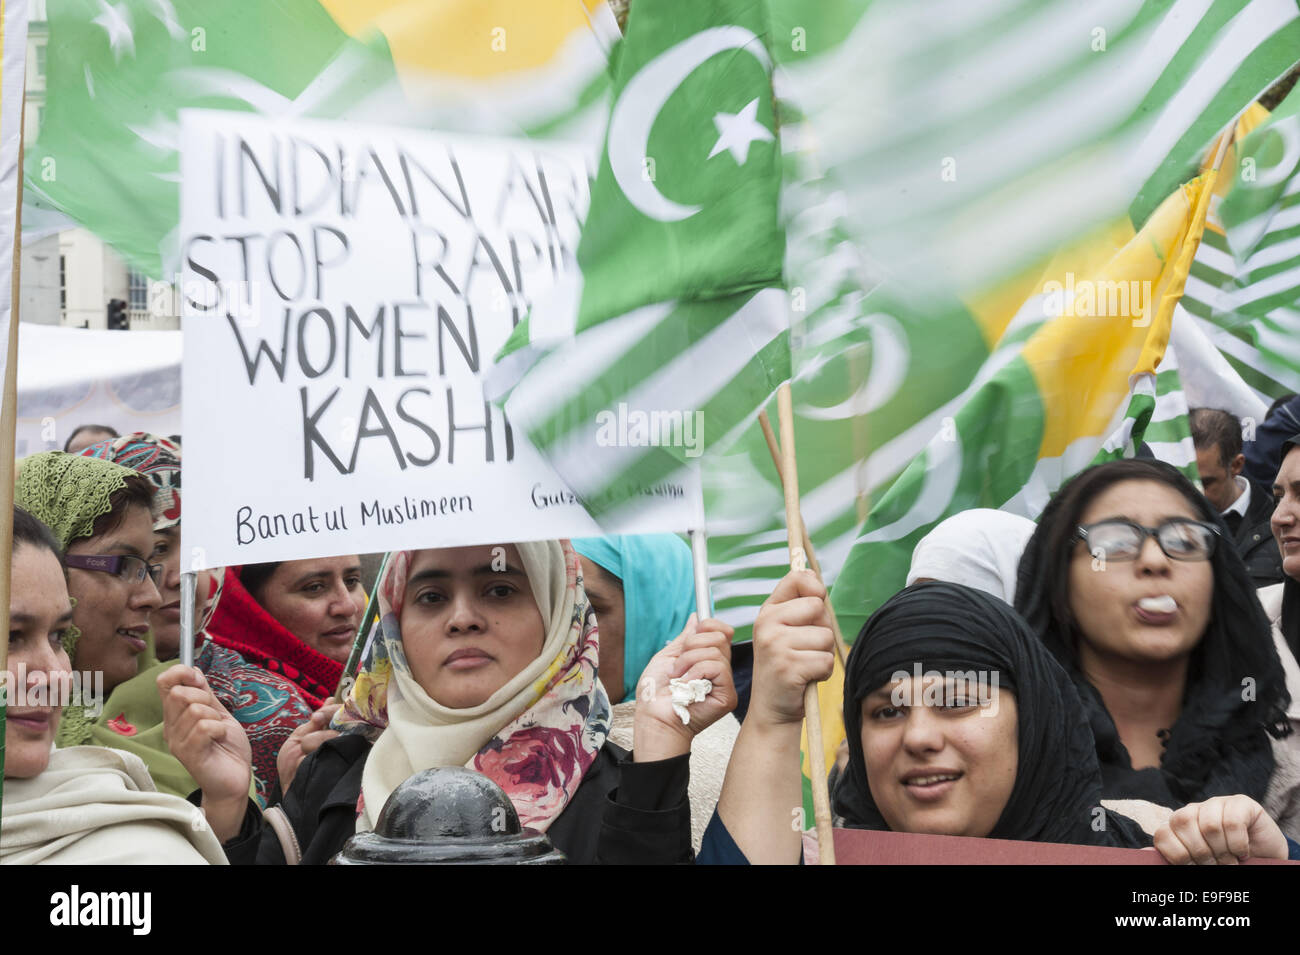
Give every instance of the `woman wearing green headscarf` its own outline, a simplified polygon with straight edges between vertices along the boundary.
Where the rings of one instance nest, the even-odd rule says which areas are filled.
[[[150,615],[162,602],[154,579],[159,570],[147,562],[153,546],[152,485],[136,472],[108,461],[57,452],[44,452],[19,461],[14,502],[51,527],[65,555],[69,592],[74,602],[74,627],[70,628],[66,646],[74,670],[102,676],[102,692],[108,699],[83,699],[65,707],[56,742],[58,746],[99,745],[131,752],[143,759],[159,791],[184,797],[197,788],[191,776],[168,750],[163,739],[162,708],[155,687],[147,688],[157,710],[157,719],[125,719],[125,703],[113,692],[132,683],[146,654]]]

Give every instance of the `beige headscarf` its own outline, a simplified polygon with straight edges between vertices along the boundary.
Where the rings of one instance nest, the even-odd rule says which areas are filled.
[[[133,754],[95,745],[53,750],[47,769],[31,779],[6,778],[0,829],[0,864],[226,864],[225,854],[200,809],[181,798],[156,792],[144,763]]]
[[[427,768],[467,765],[493,779],[510,796],[523,825],[544,831],[569,802],[608,734],[610,704],[596,677],[599,653],[594,617],[579,579],[581,565],[568,540],[516,544],[547,632],[542,649],[535,660],[479,706],[456,710],[433,701],[414,679],[403,652],[399,622],[413,552],[394,553],[379,589],[381,619],[372,654],[334,725],[342,730],[370,732],[383,728],[364,768],[357,831],[371,831],[389,794],[412,775]]]

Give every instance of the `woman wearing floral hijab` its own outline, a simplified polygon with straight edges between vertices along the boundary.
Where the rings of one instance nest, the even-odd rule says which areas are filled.
[[[594,617],[581,584],[578,558],[567,540],[395,553],[379,586],[381,618],[367,663],[335,725],[343,734],[325,743],[302,763],[282,806],[307,864],[328,862],[354,833],[371,829],[390,793],[412,774],[436,766],[469,766],[503,787],[524,825],[546,833],[571,861],[677,862],[691,859],[687,758],[693,736],[734,707],[726,634],[689,624],[683,634],[653,659],[644,676],[665,689],[638,709],[634,755],[607,742],[609,701],[597,678],[598,644]],[[227,747],[195,743],[187,751],[187,765],[205,780],[221,780],[232,804],[242,777]],[[702,702],[691,705],[685,725],[674,712],[667,684],[674,677],[711,680],[712,689]],[[275,834],[263,831],[257,844],[226,844],[231,861],[283,862],[284,857]]]
[[[150,559],[163,567],[158,584],[163,604],[150,617],[156,659],[142,659],[140,674],[115,690],[96,726],[105,733],[130,734],[131,729],[154,728],[161,744],[162,705],[156,685],[157,675],[174,664],[179,651],[181,476],[181,447],[168,439],[138,432],[86,447],[81,455],[114,462],[142,474],[155,487],[152,506],[154,544]],[[295,683],[250,662],[234,651],[216,644],[207,631],[222,594],[223,569],[218,568],[198,574],[195,666],[203,672],[218,699],[244,727],[251,746],[257,799],[264,808],[278,789],[277,759],[280,749],[296,728],[308,720],[312,712]]]

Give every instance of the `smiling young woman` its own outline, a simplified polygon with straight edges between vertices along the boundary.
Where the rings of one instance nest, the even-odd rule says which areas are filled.
[[[1102,773],[1084,709],[1074,683],[1007,603],[963,585],[928,581],[908,588],[887,601],[868,621],[855,642],[845,669],[844,714],[849,760],[833,794],[833,809],[848,828],[1133,848],[1151,844],[1136,822],[1104,806]],[[797,773],[802,691],[808,681],[830,673],[832,645],[820,583],[801,571],[785,577],[755,623],[755,692],[701,856],[701,861],[792,863],[800,858],[800,833],[789,825],[790,806],[801,804]],[[1172,859],[1200,858],[1201,826],[1231,816],[1233,845],[1246,845],[1248,854],[1285,857],[1290,846],[1255,802],[1237,795],[1226,814],[1217,804],[1156,832],[1157,844]]]

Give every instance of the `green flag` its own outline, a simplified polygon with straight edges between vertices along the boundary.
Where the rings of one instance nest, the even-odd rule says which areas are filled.
[[[702,5],[680,1],[632,6],[625,36],[613,59],[613,96],[607,137],[577,255],[577,269],[549,301],[538,302],[498,356],[488,389],[598,519],[615,514],[637,496],[731,440],[789,373],[788,314],[782,279],[784,236],[778,222],[780,175],[764,3],[740,0]]]

